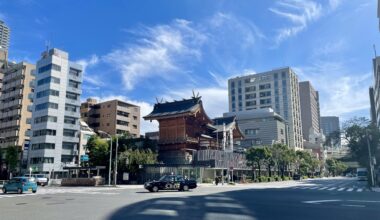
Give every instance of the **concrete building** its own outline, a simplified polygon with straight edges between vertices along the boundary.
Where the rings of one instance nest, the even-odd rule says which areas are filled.
[[[79,140],[80,138],[79,149],[79,158],[81,158],[83,156],[87,155],[88,152],[87,147],[87,143],[90,138],[94,135],[96,134],[84,121],[80,120],[80,133]]]
[[[4,83],[2,83],[4,75],[4,71],[5,72],[8,65],[7,51],[1,48],[0,49],[0,93],[1,95],[2,85]]]
[[[375,110],[374,114],[375,118],[373,118],[379,128],[380,126],[380,56],[379,56],[373,59],[373,73],[374,73],[373,77],[374,81],[373,88],[373,105],[371,101],[371,108]]]
[[[370,106],[370,114],[371,124],[372,122],[375,126],[377,123],[376,110],[375,106],[375,102],[374,93],[375,93],[373,87],[370,87],[369,90]]]
[[[319,99],[319,95],[318,93],[313,87],[309,81],[299,82],[299,91],[300,99],[301,115],[302,129],[303,139],[308,141],[310,133],[309,132],[310,128],[314,128],[312,129],[317,133],[321,132],[320,131],[320,114]]]
[[[36,69],[34,65],[23,62],[16,64],[9,64],[4,70],[3,86],[0,97],[0,148],[6,148],[10,146],[19,146],[21,150],[28,149],[29,143],[29,138],[25,133],[31,129],[30,123],[27,122],[31,115],[27,108],[32,102],[29,95],[33,90],[32,82],[35,76],[31,73]],[[24,163],[26,163],[27,153],[25,153],[22,158]]]
[[[86,122],[89,126],[95,130],[96,132],[100,130],[108,133],[112,135],[118,134],[122,134],[127,132],[134,137],[140,137],[140,107],[129,103],[118,100],[114,100],[97,103],[97,100],[89,98],[86,102],[82,103],[80,111],[82,120]]]
[[[288,123],[289,127],[289,146],[296,150],[303,150],[303,144],[301,116],[298,77],[291,68],[287,67],[285,68],[276,69],[266,72],[260,73],[229,79],[228,85],[229,97],[229,112],[237,112],[256,109],[273,108],[275,112],[282,116]]]
[[[339,117],[335,116],[322,116],[320,119],[320,127],[323,133],[326,137],[327,138],[332,134],[335,132],[339,132],[339,137],[340,135],[340,126]],[[340,137],[339,140],[337,142],[336,147],[339,147],[340,145]]]
[[[37,63],[36,70],[35,89],[33,97],[34,104],[31,108],[32,112],[31,147],[29,151],[28,165],[32,167],[34,172],[41,172],[46,173],[53,172],[55,177],[63,173],[63,168],[67,166],[73,166],[78,164],[79,139],[80,125],[79,121],[80,117],[80,96],[82,92],[81,86],[82,82],[82,66],[69,61],[69,57],[68,53],[54,48],[42,53],[42,57]]]
[[[9,45],[10,31],[9,27],[2,21],[0,19],[0,48],[2,48],[6,50],[8,50]]]
[[[239,128],[244,135],[243,141],[241,139],[240,147],[244,149],[249,147],[256,146],[270,146],[275,143],[280,143],[287,144],[287,138],[288,128],[287,124],[283,118],[278,114],[274,112],[270,107],[265,109],[249,110],[248,111],[234,112],[224,113],[224,117],[232,116],[236,116],[237,123]]]

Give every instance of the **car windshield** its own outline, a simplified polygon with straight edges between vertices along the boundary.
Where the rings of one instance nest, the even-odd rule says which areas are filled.
[[[357,172],[357,175],[360,176],[367,176],[367,171],[361,171]]]

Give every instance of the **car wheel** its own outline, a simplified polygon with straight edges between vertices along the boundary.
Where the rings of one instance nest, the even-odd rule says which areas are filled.
[[[37,191],[38,190],[33,190],[32,193],[36,193]]]
[[[189,190],[189,186],[188,185],[184,185],[183,187],[183,191],[188,191]]]
[[[20,188],[18,188],[17,192],[18,194],[22,194],[23,192],[24,191]]]
[[[3,186],[2,191],[5,195],[7,192],[6,188],[4,187]]]
[[[158,190],[159,190],[157,186],[154,186],[152,189],[153,192],[158,192]]]

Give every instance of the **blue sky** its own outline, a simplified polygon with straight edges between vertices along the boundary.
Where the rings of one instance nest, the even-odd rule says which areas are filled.
[[[16,61],[24,60],[35,63],[44,49],[47,41],[54,47],[69,51],[71,60],[79,62],[85,66],[85,75],[82,100],[88,97],[96,97],[102,100],[117,98],[126,100],[142,106],[142,116],[149,113],[157,98],[168,100],[187,98],[191,95],[193,89],[202,95],[206,110],[211,117],[219,116],[228,110],[227,79],[234,76],[265,71],[284,66],[290,66],[295,70],[301,81],[309,80],[320,93],[321,111],[322,115],[338,115],[344,120],[354,116],[369,116],[368,88],[372,83],[372,59],[374,55],[373,44],[377,44],[380,50],[376,0],[242,0],[238,1],[216,0],[200,0],[176,1],[170,0],[100,1],[70,0],[62,1],[40,0],[0,0],[0,18],[11,27],[10,59]],[[155,130],[158,123],[142,122],[142,132]]]

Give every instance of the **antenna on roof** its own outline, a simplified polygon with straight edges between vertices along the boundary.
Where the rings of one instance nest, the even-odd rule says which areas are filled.
[[[46,52],[50,51],[49,50],[50,45],[50,41],[46,40],[45,42]]]
[[[374,53],[375,55],[375,59],[377,57],[376,48],[375,44],[373,44]]]

